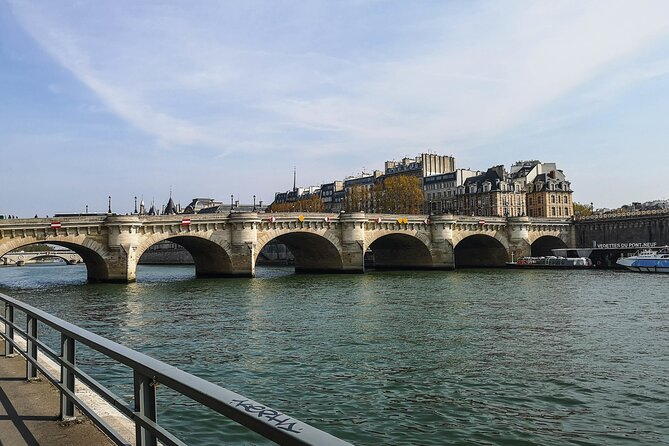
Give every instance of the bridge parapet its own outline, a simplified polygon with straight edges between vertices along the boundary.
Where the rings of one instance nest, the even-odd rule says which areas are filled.
[[[647,217],[669,217],[669,209],[658,209],[656,210],[645,210],[626,212],[616,212],[600,214],[595,214],[587,216],[582,216],[575,218],[576,223],[602,220],[633,219]]]

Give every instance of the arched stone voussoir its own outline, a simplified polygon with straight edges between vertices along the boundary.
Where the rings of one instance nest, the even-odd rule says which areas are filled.
[[[431,248],[431,242],[427,235],[413,231],[377,231],[365,235],[365,248],[371,250],[373,257],[373,265],[375,269],[411,270],[416,269],[451,269],[451,265],[446,265],[442,259],[434,256],[435,252]]]
[[[155,234],[145,238],[139,243],[135,252],[135,257],[138,263],[143,254],[152,246],[163,241],[170,241],[179,245],[189,252],[193,259],[197,277],[225,277],[235,275],[232,259],[232,254],[229,242],[225,238],[215,236],[211,230],[204,232],[193,232],[165,233]]]
[[[558,239],[567,244],[569,243],[570,235],[569,231],[562,231],[559,230],[555,231],[529,231],[528,236],[528,242],[533,245],[538,239],[545,237],[553,237]]]
[[[273,240],[286,246],[295,259],[295,272],[310,273],[337,273],[344,272],[344,263],[342,249],[338,238],[329,229],[311,230],[306,228],[302,230],[287,230],[283,229],[268,231],[259,236],[254,254],[253,262],[255,263],[263,247]]]
[[[453,236],[453,246],[454,250],[462,241],[471,237],[480,235],[492,238],[498,242],[508,251],[510,250],[510,246],[508,237],[505,232],[501,231],[470,231],[464,232],[459,232],[454,238]]]
[[[462,238],[454,245],[454,258],[456,267],[497,267],[504,266],[509,259],[509,249],[505,239],[501,239],[490,234],[480,233],[474,233]]]
[[[44,244],[51,244],[67,248],[75,252],[81,257],[87,268],[87,276],[89,282],[104,282],[110,280],[110,270],[108,262],[111,256],[110,252],[102,243],[87,236],[81,235],[60,236],[56,235],[55,236],[39,237],[24,237],[13,239],[6,243],[0,245],[0,256],[22,247],[37,243]]]

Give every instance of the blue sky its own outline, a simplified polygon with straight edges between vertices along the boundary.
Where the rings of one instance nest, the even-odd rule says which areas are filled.
[[[106,209],[108,195],[112,195],[115,212],[132,212],[134,195],[164,204],[172,186],[174,197],[184,205],[197,195],[229,200],[231,193],[248,203],[254,193],[268,203],[276,190],[292,188],[292,169],[296,165],[299,185],[315,185],[384,166],[382,162],[428,151],[456,156],[456,167],[479,169],[529,158],[558,163],[572,182],[575,200],[609,208],[633,201],[669,198],[666,175],[669,158],[669,1],[382,1],[378,0],[298,1],[66,1],[0,1],[0,214],[31,215]]]

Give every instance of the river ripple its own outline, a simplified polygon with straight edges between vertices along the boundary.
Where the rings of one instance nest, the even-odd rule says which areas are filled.
[[[462,270],[455,272],[410,272],[304,276],[294,275],[287,269],[259,269],[257,279],[194,280],[192,267],[139,267],[136,285],[86,285],[84,266],[0,267],[0,291],[93,331],[287,413],[355,444],[420,445],[464,444],[498,445],[535,444],[669,444],[669,277],[609,271]],[[262,444],[266,441],[159,388],[159,420],[190,445],[220,444],[220,431],[230,444]],[[85,351],[81,366],[129,400],[132,393],[129,372]]]

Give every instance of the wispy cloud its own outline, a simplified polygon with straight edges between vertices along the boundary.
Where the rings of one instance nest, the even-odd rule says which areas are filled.
[[[266,152],[278,149],[307,153],[317,147],[340,153],[354,153],[364,148],[372,152],[371,156],[385,156],[389,148],[452,146],[471,147],[529,120],[533,114],[577,88],[613,69],[612,79],[629,70],[623,66],[667,36],[669,29],[669,3],[662,1],[579,1],[470,3],[465,10],[454,11],[452,5],[423,3],[410,9],[400,3],[362,2],[250,2],[246,5],[200,1],[185,8],[161,5],[148,6],[125,2],[103,5],[98,2],[46,3],[13,0],[12,7],[23,26],[46,51],[90,89],[115,113],[165,146],[205,147],[229,154],[238,151]],[[641,75],[631,75],[622,80],[606,80],[607,89],[592,90],[605,95],[645,78]]]

